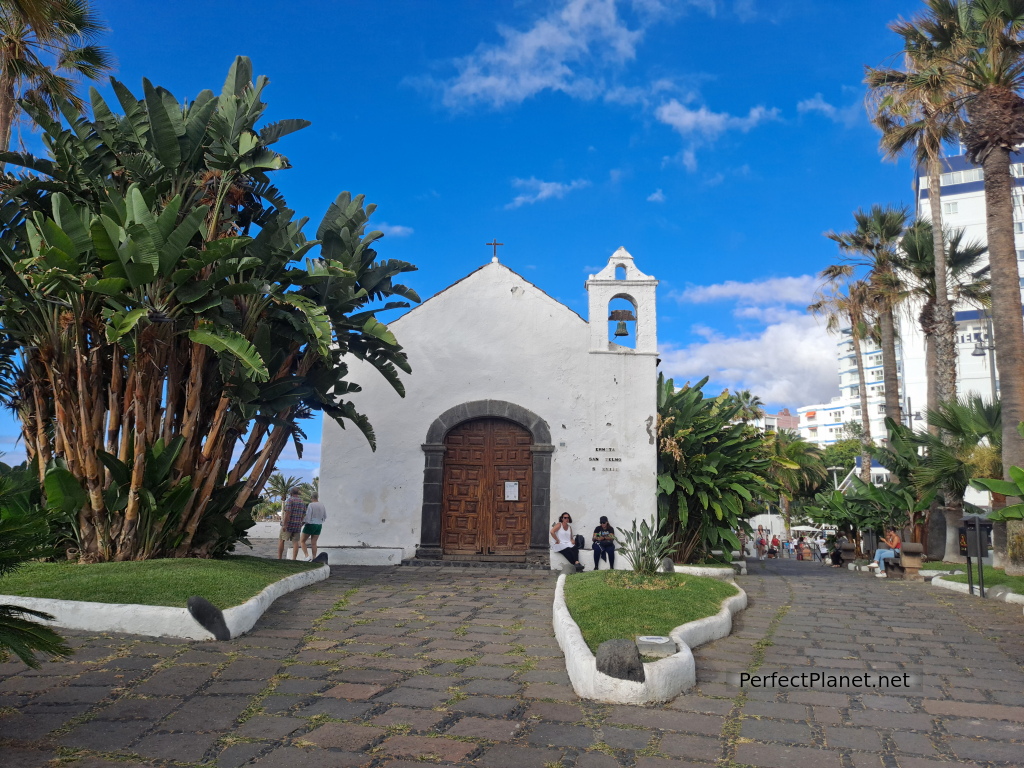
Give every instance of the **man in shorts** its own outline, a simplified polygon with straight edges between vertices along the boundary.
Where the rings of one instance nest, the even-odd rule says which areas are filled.
[[[284,503],[282,514],[281,528],[279,536],[278,560],[283,559],[285,543],[292,542],[292,560],[297,559],[301,532],[306,511],[306,503],[301,499],[299,490],[296,486],[290,490],[288,499]]]
[[[318,495],[314,493],[306,510],[300,543],[304,558],[311,560],[317,558],[317,542],[327,515],[325,505],[319,501]],[[307,540],[312,551],[312,556],[307,550]]]

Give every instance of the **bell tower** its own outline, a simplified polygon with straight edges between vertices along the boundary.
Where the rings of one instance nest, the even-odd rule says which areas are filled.
[[[656,307],[656,288],[659,281],[637,269],[632,255],[621,246],[611,256],[606,266],[597,275],[590,275],[585,284],[589,297],[588,319],[591,331],[590,353],[648,355],[657,356]],[[631,335],[634,346],[627,345]],[[610,328],[609,321],[615,324]]]

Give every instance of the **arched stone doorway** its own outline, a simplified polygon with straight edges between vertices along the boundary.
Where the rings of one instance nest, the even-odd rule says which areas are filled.
[[[430,426],[423,448],[425,456],[424,485],[420,544],[416,556],[431,559],[522,561],[547,558],[547,530],[549,526],[551,457],[554,449],[547,424],[538,416],[516,404],[495,400],[468,402],[446,411]]]

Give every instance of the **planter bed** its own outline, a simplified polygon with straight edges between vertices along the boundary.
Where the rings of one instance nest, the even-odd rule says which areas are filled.
[[[670,631],[669,635],[679,650],[673,656],[643,664],[645,679],[643,683],[615,678],[598,671],[595,657],[578,626],[569,612],[565,599],[566,575],[560,575],[556,585],[553,608],[553,624],[556,637],[565,657],[567,671],[575,692],[582,698],[613,703],[636,704],[652,704],[668,701],[696,685],[695,664],[691,649],[708,642],[727,636],[732,629],[732,616],[747,606],[747,596],[743,590],[734,586],[737,593],[722,600],[720,609],[712,615],[681,624]]]
[[[198,623],[185,605],[192,596],[208,598],[214,612],[220,611],[230,637],[236,637],[250,630],[277,597],[329,577],[329,566],[306,563],[281,563],[256,558],[240,557],[215,561],[173,560],[85,565],[62,563],[30,563],[11,576],[0,579],[0,593],[13,592],[18,594],[0,594],[0,603],[43,611],[55,617],[49,625],[69,629],[201,640],[214,640],[214,634]],[[145,581],[155,578],[161,581],[148,590]],[[56,595],[67,596],[86,599],[62,599]],[[87,577],[75,580],[76,572]],[[196,576],[196,568],[207,572]]]

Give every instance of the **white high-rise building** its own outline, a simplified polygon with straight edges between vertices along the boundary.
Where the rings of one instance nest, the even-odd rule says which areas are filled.
[[[958,352],[957,371],[959,396],[977,392],[988,402],[998,397],[998,376],[990,318],[982,308],[961,303],[954,306]],[[837,341],[840,394],[828,403],[804,406],[797,409],[800,416],[799,433],[806,439],[823,447],[850,436],[842,426],[847,422],[860,420],[857,373],[847,328]],[[964,229],[964,243],[974,241],[983,244],[987,242],[983,174],[982,169],[969,163],[963,155],[943,159],[944,172],[940,179],[942,193],[943,223],[946,229]],[[897,354],[904,423],[919,429],[925,427],[928,376],[924,339],[919,323],[920,301],[909,301],[902,306],[898,315],[898,333]],[[872,438],[878,443],[885,437],[884,391],[880,350],[869,341],[861,345],[868,389]],[[1013,198],[1018,265],[1024,265],[1024,151],[1013,154]],[[930,219],[927,176],[918,174],[913,183],[917,218]],[[979,262],[978,270],[987,266],[987,256]],[[1019,285],[1024,289],[1024,277]]]
[[[859,377],[850,329],[846,328],[840,333],[836,343],[840,394],[828,403],[803,406],[797,409],[799,417],[799,434],[806,440],[823,448],[838,441],[852,437],[845,425],[851,421],[861,425],[862,417]],[[882,357],[880,348],[870,340],[862,340],[860,345],[864,368],[871,436],[878,443],[886,434],[884,426],[885,413]],[[900,357],[900,344],[897,344],[897,357]]]
[[[974,391],[988,401],[998,396],[998,366],[995,357],[991,322],[988,314],[979,307],[963,304],[954,306],[958,348],[958,396]],[[942,201],[943,224],[946,229],[963,229],[966,241],[987,243],[983,172],[981,168],[970,164],[963,154],[943,159],[944,172],[940,178]],[[900,332],[903,341],[904,395],[911,400],[916,411],[924,411],[927,398],[927,381],[924,342],[917,319],[920,304],[911,304],[901,317]],[[1014,223],[1018,265],[1024,264],[1024,153],[1016,152],[1012,157]],[[914,181],[917,217],[930,220],[928,176],[921,173]],[[980,261],[981,266],[987,266],[987,256]]]

